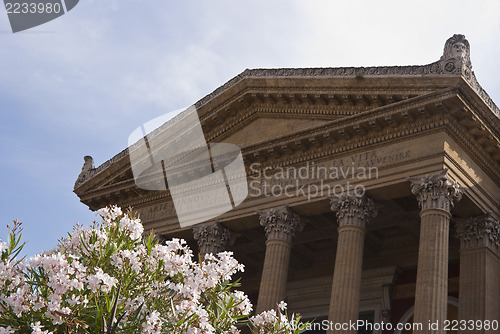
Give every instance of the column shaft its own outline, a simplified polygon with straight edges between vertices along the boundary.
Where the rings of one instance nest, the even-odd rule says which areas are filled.
[[[284,300],[287,282],[289,262],[292,243],[295,233],[302,230],[303,226],[298,215],[291,211],[287,205],[283,207],[261,211],[259,212],[260,218],[260,223],[265,229],[267,239],[266,244],[266,251],[261,280],[259,295],[256,309],[257,313],[267,310],[277,308],[278,303]]]
[[[485,321],[500,320],[500,237],[500,223],[490,214],[458,221],[457,235],[460,239],[461,248],[460,253],[459,311],[459,320],[472,321],[477,321],[483,325],[479,328],[460,330],[460,334],[476,334],[497,333],[492,329],[485,329]]]
[[[353,226],[344,226],[339,228],[339,233],[333,280],[329,314],[329,320],[331,324],[340,323],[349,323],[349,321],[354,321],[358,320],[359,310],[360,294],[365,230],[361,228]],[[337,333],[351,333],[351,331],[341,331]]]
[[[449,233],[449,220],[450,214],[442,210],[427,210],[421,213],[420,244],[418,259],[418,264],[416,288],[414,322],[423,324],[425,329],[429,321],[434,322],[439,320],[439,327],[443,327],[443,322],[447,317],[448,283],[448,255]],[[434,331],[427,329],[422,332],[429,333],[442,333],[441,329]]]
[[[484,247],[483,249],[467,250],[461,252],[460,258],[460,262],[459,309],[459,320],[500,320],[498,317],[500,288],[499,275],[499,261],[497,256]],[[459,332],[465,334],[495,333],[498,331],[490,330],[466,330]]]
[[[336,257],[332,285],[332,289],[329,312],[329,326],[327,332],[329,334],[337,333],[348,334],[354,334],[357,332],[351,329],[350,323],[357,321],[359,316],[359,310],[364,241],[366,230],[366,225],[376,213],[374,209],[374,204],[372,200],[364,196],[352,195],[344,195],[337,197],[331,197],[331,209],[337,212],[338,230],[338,236]],[[341,330],[335,330],[336,326],[340,326]]]
[[[288,274],[288,270],[291,247],[291,245],[288,241],[276,239],[266,241],[266,252],[257,306],[257,313],[267,310],[275,308],[277,303],[285,298],[286,285]]]
[[[454,200],[460,201],[463,190],[458,183],[447,176],[447,168],[439,173],[422,177],[412,177],[408,178],[412,183],[412,193],[416,195],[421,209],[420,215],[421,222],[415,300],[414,323],[421,323],[424,328],[417,334],[444,334],[444,322],[447,318],[448,282],[449,222],[451,215],[450,211]],[[437,322],[437,326],[429,326],[429,325]]]

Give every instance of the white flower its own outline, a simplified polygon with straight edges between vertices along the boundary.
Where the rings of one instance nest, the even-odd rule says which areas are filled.
[[[14,333],[14,329],[13,331],[10,326],[6,327],[8,328],[0,327],[0,334],[10,334]]]
[[[40,325],[40,322],[38,322],[35,324],[31,323],[32,331],[32,333],[30,334],[52,334],[52,332],[46,331],[42,331],[43,326]]]
[[[104,292],[108,292],[118,283],[117,279],[103,272],[102,268],[95,268],[97,272],[93,275],[89,275],[86,280],[89,288],[92,292],[96,292],[99,289]]]
[[[119,222],[120,229],[127,231],[129,234],[131,239],[136,240],[140,239],[144,230],[143,226],[140,220],[140,219],[131,220],[126,214],[124,217],[120,219],[120,224]]]
[[[279,309],[282,311],[286,310],[287,306],[287,305],[288,304],[283,301],[281,301],[278,305]]]
[[[3,251],[7,249],[7,243],[4,242],[0,242],[0,253],[4,252]]]
[[[161,333],[162,321],[161,321],[159,312],[155,311],[152,311],[147,317],[147,322],[142,325],[142,329],[141,333],[148,334],[159,334]]]

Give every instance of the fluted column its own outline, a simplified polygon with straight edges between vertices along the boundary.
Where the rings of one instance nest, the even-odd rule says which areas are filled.
[[[301,231],[303,226],[298,215],[291,211],[287,205],[282,207],[266,210],[259,212],[260,220],[260,224],[264,227],[267,239],[266,244],[266,251],[261,281],[259,295],[256,309],[257,313],[277,307],[277,303],[284,300],[287,280],[290,254],[291,250],[292,240],[296,232]]]
[[[482,216],[458,221],[457,234],[460,240],[460,271],[459,294],[459,320],[479,320],[483,322],[487,320],[499,320],[500,312],[500,304],[499,299],[500,291],[500,272],[499,268],[500,238],[500,223],[490,213]],[[468,334],[497,333],[493,329],[486,330],[484,328],[472,330],[468,329],[458,333]]]
[[[331,197],[331,209],[336,212],[338,224],[338,237],[337,250],[333,277],[331,298],[329,312],[329,321],[331,325],[344,324],[358,321],[359,309],[364,240],[366,231],[366,225],[375,214],[374,205],[372,200],[364,196],[350,195],[345,195],[338,197]],[[330,330],[326,333],[357,333],[351,329],[335,331],[330,325]]]
[[[193,225],[193,231],[194,239],[197,240],[199,250],[200,258],[204,258],[205,254],[214,254],[225,251],[233,244],[235,240],[238,235],[232,232],[228,229],[223,226],[217,221],[208,224],[200,225]]]
[[[453,200],[460,201],[463,189],[458,186],[457,182],[449,178],[446,169],[439,174],[408,178],[412,184],[412,192],[417,198],[421,210],[420,214],[421,220],[415,302],[414,323],[423,323],[423,330],[418,334],[433,333],[445,333],[443,329],[443,323],[447,316],[448,284],[449,221],[451,216],[450,209],[453,205]],[[432,323],[439,322],[438,329],[428,328],[429,321]]]

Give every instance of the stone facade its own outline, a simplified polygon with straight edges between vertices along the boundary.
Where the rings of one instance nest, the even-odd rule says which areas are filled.
[[[330,320],[333,325],[363,319],[376,323],[421,323],[426,326],[417,333],[444,333],[445,320],[500,320],[500,227],[500,115],[497,107],[478,83],[472,70],[469,43],[463,35],[455,35],[446,41],[443,55],[437,62],[420,66],[341,68],[266,69],[246,70],[195,104],[207,143],[231,143],[241,148],[249,183],[249,196],[241,205],[211,221],[192,227],[180,227],[169,191],[146,191],[135,186],[127,149],[96,168],[88,156],[73,190],[92,211],[111,203],[137,210],[147,230],[156,230],[163,238],[182,237],[201,254],[231,250],[246,267],[241,283],[259,311],[275,307],[282,299],[288,303],[290,312],[300,312],[304,319]],[[499,331],[476,329],[462,333],[494,333]],[[353,333],[347,330],[331,328],[322,332]],[[441,323],[440,329],[429,328],[428,321]],[[412,333],[407,328],[384,333]],[[160,137],[166,124],[154,132]]]

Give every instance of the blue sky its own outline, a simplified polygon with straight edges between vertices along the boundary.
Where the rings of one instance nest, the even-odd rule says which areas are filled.
[[[80,171],[84,155],[93,155],[96,167],[126,147],[128,136],[135,128],[154,118],[193,103],[247,68],[300,67],[323,67],[426,64],[440,59],[445,40],[455,33],[464,33],[470,42],[473,68],[479,81],[496,103],[500,105],[500,0],[458,1],[324,1],[314,0],[292,1],[194,1],[82,0],[71,12],[51,22],[17,34],[11,32],[5,11],[0,10],[0,238],[6,238],[6,224],[17,218],[23,222],[27,244],[25,254],[30,255],[55,246],[57,242],[77,221],[88,225],[95,217],[71,190]]]

